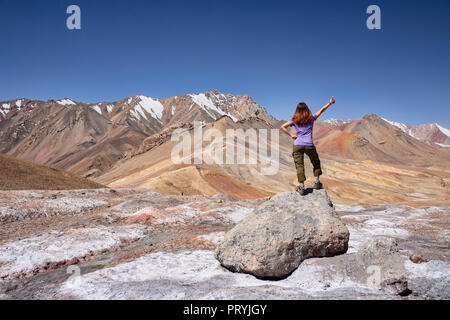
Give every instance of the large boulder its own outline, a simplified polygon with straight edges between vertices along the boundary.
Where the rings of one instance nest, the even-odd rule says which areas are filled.
[[[220,242],[215,251],[215,257],[223,266],[232,271],[252,274],[257,277],[265,279],[283,279],[296,269],[303,260],[312,257],[327,257],[345,253],[348,248],[349,232],[334,210],[325,190],[316,190],[302,197],[296,192],[284,192],[263,203],[225,235],[224,239]]]

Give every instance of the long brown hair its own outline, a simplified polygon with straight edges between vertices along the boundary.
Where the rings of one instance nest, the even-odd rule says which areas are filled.
[[[301,102],[297,105],[297,106],[296,110],[291,120],[293,122],[298,125],[304,125],[308,124],[311,120],[313,116],[310,110],[306,104],[307,103]]]

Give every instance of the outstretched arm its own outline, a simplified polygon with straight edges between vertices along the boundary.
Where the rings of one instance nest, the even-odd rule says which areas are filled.
[[[290,126],[290,122],[287,122],[281,126],[281,129],[293,139],[297,139],[297,136],[293,134],[292,134],[287,130],[287,126],[288,127]]]
[[[316,114],[316,118],[317,118],[326,110],[327,110],[328,107],[335,103],[335,100],[333,96],[328,103],[319,110]]]

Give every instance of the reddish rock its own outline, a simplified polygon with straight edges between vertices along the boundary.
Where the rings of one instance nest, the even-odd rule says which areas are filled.
[[[426,262],[430,261],[429,260],[425,258],[421,255],[412,254],[414,255],[410,255],[409,258],[412,262],[418,264]]]

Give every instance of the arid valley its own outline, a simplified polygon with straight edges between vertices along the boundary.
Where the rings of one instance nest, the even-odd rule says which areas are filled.
[[[314,128],[314,141],[321,158],[325,193],[315,190],[305,196],[305,204],[314,207],[315,197],[329,197],[333,210],[349,230],[348,250],[342,255],[308,258],[287,278],[279,280],[257,278],[250,274],[230,272],[214,258],[214,250],[225,234],[259,208],[281,205],[276,200],[292,193],[297,183],[292,154],[292,140],[278,129],[284,121],[276,119],[249,96],[224,94],[215,91],[159,99],[138,95],[114,102],[82,103],[67,98],[47,101],[20,99],[0,102],[0,299],[450,299],[450,131],[436,124],[414,126],[393,122],[371,113],[358,120],[318,120]],[[254,163],[218,164],[211,160],[216,146],[227,150],[226,132],[231,129],[247,132],[251,129],[270,133],[259,140],[271,151],[273,132],[278,132],[276,174],[264,175],[263,170],[274,166],[269,154]],[[386,245],[397,260],[382,259],[381,267],[396,271],[393,277],[397,290],[372,287],[367,280],[368,261],[358,259],[370,246],[369,241],[388,236],[395,244]],[[178,130],[191,137],[194,144],[195,121],[200,121],[202,130],[214,129],[221,139],[202,139],[202,153],[192,153],[184,163],[173,163],[172,152],[178,143],[171,137]],[[249,140],[238,141],[236,147],[250,157]],[[311,163],[306,159],[307,188],[313,185]]]

